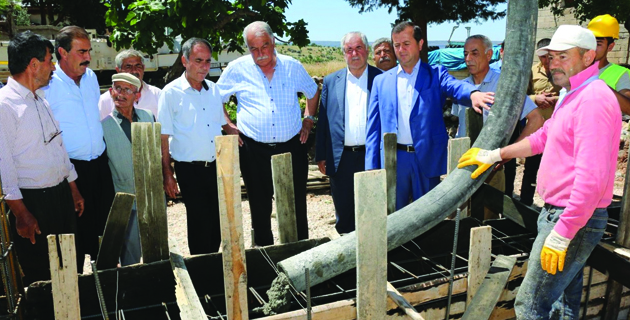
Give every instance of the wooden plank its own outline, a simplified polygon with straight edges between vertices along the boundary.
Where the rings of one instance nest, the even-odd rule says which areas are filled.
[[[357,249],[357,318],[367,320],[371,319],[378,320],[382,319],[386,312],[387,288],[387,230],[386,226],[387,216],[387,190],[385,170],[375,170],[366,172],[359,172],[354,175],[355,199],[355,217]]]
[[[290,152],[277,155],[272,155],[271,160],[273,182],[276,205],[278,225],[278,230],[280,243],[286,243],[298,241],[296,219],[294,186],[293,181],[292,160]]]
[[[462,318],[464,320],[468,319],[472,320],[485,319],[489,319],[506,285],[513,268],[516,262],[516,258],[499,255],[495,260],[484,281],[473,298]]]
[[[161,123],[134,123],[132,125],[132,154],[134,169],[134,177],[137,205],[138,222],[144,263],[169,259],[168,236],[165,199],[163,184],[160,139]]]
[[[425,320],[415,309],[390,282],[387,282],[387,293],[390,300],[396,304],[400,308],[413,320]]]
[[[397,181],[396,177],[397,165],[397,137],[395,133],[385,133],[383,138],[384,140],[384,167],[386,171],[387,191],[387,213],[390,214],[396,211],[396,185]]]
[[[63,234],[59,236],[59,250],[61,257],[58,256],[57,237],[54,235],[47,235],[48,242],[49,262],[51,274],[52,292],[54,304],[55,319],[59,320],[74,319],[81,319],[79,298],[78,277],[76,263],[76,255],[75,238],[74,234]]]
[[[448,144],[448,154],[447,173],[451,172],[457,168],[458,161],[465,152],[470,149],[471,144],[470,141],[471,141],[470,137],[463,137],[461,138],[449,139]]]
[[[474,144],[482,129],[483,125],[483,116],[475,111],[471,108],[466,108],[465,118],[466,126],[466,136],[470,137],[470,142],[472,146]]]
[[[179,307],[181,319],[200,320],[207,320],[207,315],[206,315],[200,300],[196,293],[196,291],[187,269],[182,255],[176,242],[171,239],[169,240],[170,250],[170,261],[176,283],[175,290],[175,295],[178,307]]]
[[[473,227],[470,232],[470,241],[468,267],[468,288],[466,304],[469,306],[478,289],[481,285],[487,273],[490,268],[491,260],[492,228],[489,226]]]
[[[626,248],[630,247],[630,178],[628,178],[630,173],[630,166],[627,166],[626,171],[623,195],[619,220],[619,224],[616,237],[616,243]],[[620,310],[621,295],[623,287],[621,284],[609,278],[606,296],[606,301],[602,320],[616,320]]]
[[[240,170],[238,146],[238,135],[216,136],[217,168],[217,180],[219,196],[222,244],[222,251],[224,283],[227,315],[228,319],[243,320],[248,319],[247,289],[247,272],[243,233],[240,186]],[[293,187],[290,192],[293,194]]]
[[[97,270],[102,270],[116,268],[121,254],[127,228],[133,205],[136,195],[118,192],[115,197],[111,208],[108,217],[103,236],[101,242],[97,260],[96,262]]]

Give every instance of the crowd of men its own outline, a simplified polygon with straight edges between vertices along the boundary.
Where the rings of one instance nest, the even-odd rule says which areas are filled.
[[[255,245],[273,245],[271,222],[273,191],[270,157],[283,153],[291,153],[298,239],[308,239],[306,192],[308,158],[305,144],[317,120],[316,161],[320,171],[330,177],[338,234],[355,231],[353,174],[361,171],[384,168],[383,134],[397,134],[396,209],[400,209],[436,187],[446,170],[448,138],[441,112],[447,98],[454,100],[453,113],[461,117],[457,136],[466,136],[464,113],[468,107],[483,115],[484,122],[492,117],[492,106],[502,64],[491,66],[492,42],[484,35],[472,35],[465,41],[464,54],[470,77],[457,81],[443,66],[431,66],[420,60],[423,30],[409,21],[393,26],[390,38],[382,38],[372,43],[374,66],[368,64],[370,49],[367,38],[362,32],[349,32],[340,40],[346,66],[324,78],[321,90],[298,61],[275,51],[275,35],[267,23],[258,21],[248,25],[242,32],[249,54],[230,62],[217,83],[207,80],[213,49],[206,39],[192,38],[183,43],[181,61],[186,71],[161,90],[144,82],[143,54],[127,49],[116,56],[116,71],[110,89],[101,95],[95,73],[89,69],[91,46],[87,32],[78,26],[65,27],[58,33],[54,46],[46,39],[27,30],[11,40],[8,50],[11,76],[0,92],[0,177],[10,210],[16,248],[26,283],[49,278],[46,234],[76,233],[77,267],[81,270],[86,253],[94,259],[115,192],[135,193],[132,157],[132,122],[161,122],[161,151],[165,193],[173,199],[180,193],[186,208],[190,254],[218,252],[221,243],[216,168],[215,137],[224,134],[239,135],[240,166],[250,202]],[[630,111],[630,77],[628,70],[606,60],[619,34],[619,24],[608,14],[592,19],[587,29],[577,26],[560,26],[552,38],[537,42],[539,63],[532,67],[530,86],[523,102],[520,120],[508,147],[492,150],[470,149],[460,161],[460,166],[478,165],[471,176],[474,180],[495,163],[504,164],[505,172],[496,168],[487,182],[512,196],[515,164],[510,159],[527,156],[521,199],[531,206],[536,185],[545,203],[527,273],[516,302],[517,317],[546,318],[562,295],[566,315],[577,310],[584,261],[602,235],[612,194],[622,111]],[[141,262],[142,253],[135,204],[127,228],[121,266]],[[224,106],[233,96],[237,99],[236,124],[231,121]],[[302,115],[297,93],[305,95],[308,103]],[[52,61],[53,52],[58,59],[57,68]]]

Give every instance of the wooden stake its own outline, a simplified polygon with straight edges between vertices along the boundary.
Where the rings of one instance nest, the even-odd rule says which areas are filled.
[[[500,297],[503,292],[516,261],[516,257],[510,257],[499,255],[495,260],[487,276],[464,313],[462,320],[468,320],[489,319]]]
[[[616,238],[616,243],[626,248],[630,248],[630,175],[630,166],[627,166],[626,174],[625,176],[624,191],[622,200],[619,225]],[[608,282],[604,312],[602,319],[607,320],[616,320],[620,311],[620,304],[622,296],[622,292],[623,286],[619,283],[611,279]]]
[[[102,270],[116,268],[121,254],[127,228],[133,205],[136,195],[119,192],[115,197],[110,211],[102,238],[96,264],[98,270]]]
[[[375,170],[371,171],[356,173],[354,182],[355,192],[355,218],[357,241],[357,318],[361,320],[367,320],[371,319],[378,320],[383,319],[386,313],[387,289],[387,260],[387,234],[386,229],[387,205],[387,191],[385,170]]]
[[[387,282],[387,291],[388,297],[412,319],[415,320],[425,320],[415,309],[390,282]]]
[[[461,157],[470,147],[470,137],[463,137],[461,138],[449,139],[448,144],[448,154],[447,173],[451,173],[455,169],[457,168],[458,161]]]
[[[469,306],[478,289],[481,285],[490,267],[491,261],[491,251],[492,231],[490,226],[473,227],[470,232],[470,242],[468,266],[468,286],[466,304]]]
[[[242,222],[240,183],[240,171],[238,147],[238,136],[234,135],[216,137],[217,167],[217,178],[220,208],[222,244],[222,252],[225,294],[227,314],[228,319],[241,320],[248,320],[247,287],[247,275]],[[290,193],[293,194],[293,188]]]
[[[59,320],[72,319],[81,319],[79,298],[78,279],[76,261],[76,250],[74,238],[74,234],[63,234],[59,236],[59,249],[62,257],[58,257],[57,238],[55,235],[47,235],[53,299],[54,303],[55,319]]]
[[[396,186],[397,180],[396,176],[397,168],[397,137],[395,133],[385,133],[383,138],[384,142],[384,167],[386,171],[387,195],[387,213],[388,215],[396,211]]]
[[[169,259],[168,236],[165,195],[163,189],[163,183],[161,153],[161,123],[139,123],[133,122],[132,127],[132,154],[133,158],[135,187],[137,202],[137,211],[143,258],[144,263]]]
[[[207,320],[207,316],[197,294],[193,283],[191,279],[182,256],[176,242],[171,239],[169,240],[170,248],[170,261],[176,283],[175,290],[176,299],[180,312],[181,319],[200,320]]]
[[[277,155],[272,155],[271,160],[273,181],[276,204],[278,227],[279,236],[281,244],[298,241],[297,230],[293,177],[291,153],[285,153]]]

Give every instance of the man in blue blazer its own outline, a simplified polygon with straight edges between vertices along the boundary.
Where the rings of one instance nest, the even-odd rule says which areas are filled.
[[[367,64],[368,50],[368,42],[366,36],[359,32],[350,32],[341,39],[341,47],[348,66],[331,74],[324,78],[319,109],[316,150],[316,159],[320,171],[330,177],[332,195],[336,213],[336,231],[341,234],[350,232],[355,230],[354,207],[354,173],[365,171],[365,149],[367,114],[368,104],[373,80],[375,76],[383,72]]]
[[[423,44],[421,28],[410,22],[401,22],[392,29],[392,40],[399,66],[375,77],[370,99],[366,146],[366,170],[383,168],[383,133],[396,133],[398,146],[397,159],[397,179],[396,206],[397,210],[422,196],[438,184],[440,175],[446,174],[447,150],[448,137],[443,119],[442,110],[446,98],[450,97],[458,103],[478,109],[482,108],[489,109],[487,103],[494,103],[493,93],[481,93],[472,85],[457,80],[448,74],[447,70],[440,66],[432,66],[420,61],[420,51]]]

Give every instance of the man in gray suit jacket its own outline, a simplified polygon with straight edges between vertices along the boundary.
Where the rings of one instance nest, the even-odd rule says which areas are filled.
[[[354,174],[365,170],[365,150],[367,111],[371,88],[374,77],[383,72],[378,69],[367,64],[367,59],[369,50],[366,36],[359,32],[349,32],[342,38],[341,45],[348,68],[340,69],[324,78],[319,110],[317,133],[316,158],[320,171],[330,177],[332,195],[336,213],[336,231],[341,234],[351,232],[355,230],[354,207]]]
[[[141,81],[133,75],[128,73],[119,73],[112,76],[112,86],[109,91],[116,108],[105,118],[101,122],[107,147],[109,165],[112,175],[115,191],[135,194],[134,174],[133,169],[131,135],[131,122],[154,122],[154,116],[151,111],[134,108],[134,104],[140,97]],[[141,248],[135,202],[127,228],[126,237],[121,255],[121,265],[128,265],[140,262],[141,254]]]

